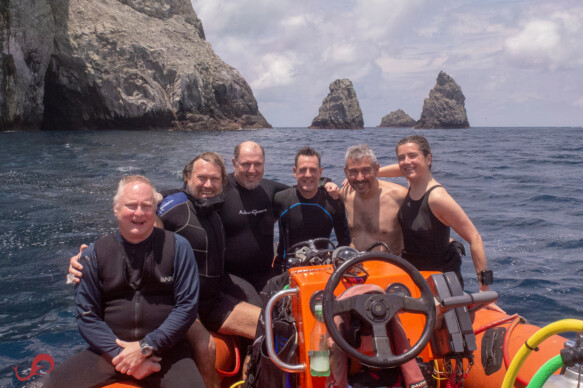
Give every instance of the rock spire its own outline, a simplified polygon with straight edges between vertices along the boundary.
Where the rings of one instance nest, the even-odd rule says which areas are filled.
[[[316,129],[364,129],[364,122],[362,112],[354,89],[351,81],[347,79],[337,79],[329,85],[330,92],[321,105],[318,116],[312,122],[309,128]]]
[[[461,89],[453,79],[443,71],[438,74],[436,86],[429,92],[429,98],[425,99],[421,116],[414,128],[470,128],[464,104],[465,98]]]

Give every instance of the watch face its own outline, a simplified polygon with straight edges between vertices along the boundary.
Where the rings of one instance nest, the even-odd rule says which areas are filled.
[[[153,346],[146,344],[142,339],[139,343],[141,351],[141,354],[146,357],[149,357],[153,352]]]
[[[481,272],[481,283],[484,285],[491,285],[493,282],[493,272],[490,270],[485,270]]]

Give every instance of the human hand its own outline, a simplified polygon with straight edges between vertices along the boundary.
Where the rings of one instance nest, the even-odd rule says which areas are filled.
[[[155,200],[157,205],[161,203],[163,200],[163,195],[157,192],[155,194]]]
[[[142,354],[140,346],[138,341],[128,342],[116,339],[116,343],[123,348],[122,352],[112,359],[112,363],[117,371],[128,375],[130,370],[133,374],[137,369],[146,359]]]
[[[339,197],[339,190],[338,185],[332,182],[327,182],[324,186],[325,190],[326,188],[327,193],[330,197],[334,199],[338,199]]]
[[[494,303],[492,303],[486,306],[492,310],[506,314],[506,312]],[[489,285],[486,285],[480,284],[480,292],[490,291]]]
[[[75,284],[79,283],[82,276],[82,272],[83,267],[80,262],[80,258],[82,253],[88,246],[85,244],[81,244],[80,249],[78,254],[70,258],[70,263],[67,276],[66,284]]]
[[[128,370],[127,374],[132,376],[136,379],[140,380],[148,376],[153,373],[159,372],[161,369],[160,361],[162,360],[161,357],[154,356],[150,356],[141,363],[135,370],[133,369]]]
[[[506,312],[494,303],[492,303],[487,306],[487,307],[492,310],[495,311],[505,314],[506,314]]]

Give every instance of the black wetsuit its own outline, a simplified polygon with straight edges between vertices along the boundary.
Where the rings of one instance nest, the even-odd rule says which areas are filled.
[[[321,187],[315,196],[309,199],[303,197],[296,188],[292,187],[280,192],[275,195],[274,204],[275,211],[278,216],[279,228],[279,242],[276,263],[280,266],[285,264],[286,250],[297,243],[316,238],[329,238],[332,230],[334,230],[339,246],[349,245],[351,240],[347,224],[345,209],[343,203],[328,196],[325,189]]]
[[[165,197],[158,207],[158,213],[164,224],[164,228],[175,232],[185,237],[191,244],[199,268],[200,280],[199,315],[201,321],[206,328],[211,331],[217,331],[238,302],[245,301],[257,305],[261,305],[261,301],[251,286],[242,279],[230,276],[224,272],[225,237],[222,222],[216,211],[212,210],[205,212],[195,206],[196,200],[183,190]]]
[[[289,187],[288,186],[268,179],[263,179],[258,187],[252,190],[248,190],[241,186],[236,180],[232,172],[228,177],[228,184],[225,190],[225,203],[219,212],[225,229],[227,245],[226,250],[226,268],[227,272],[238,275],[253,284],[259,292],[268,280],[275,275],[272,266],[274,255],[274,223],[276,219],[273,210],[273,198],[276,193]]]
[[[414,265],[417,269],[422,270],[447,272],[452,271],[456,273],[463,285],[461,273],[461,257],[450,243],[450,227],[442,223],[432,212],[428,203],[429,196],[433,189],[443,186],[437,185],[429,189],[420,200],[411,200],[409,191],[398,212],[398,219],[402,229],[404,245],[402,256]]]
[[[192,358],[188,344],[182,338],[196,317],[198,290],[198,280],[197,267],[189,244],[183,237],[155,228],[150,237],[138,244],[130,244],[122,238],[119,232],[102,238],[82,252],[83,280],[76,286],[75,299],[79,330],[84,339],[90,344],[90,349],[78,353],[64,362],[33,386],[48,388],[73,387],[92,387],[121,380],[138,381],[130,376],[117,372],[111,360],[123,350],[116,342],[116,338],[131,342],[142,339],[154,347],[156,354],[161,356],[161,371],[139,381],[142,387],[181,387],[202,386],[203,382]]]

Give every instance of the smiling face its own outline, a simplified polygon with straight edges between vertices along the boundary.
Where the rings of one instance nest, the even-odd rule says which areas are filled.
[[[374,188],[377,183],[377,178],[376,178],[379,168],[379,163],[372,163],[370,158],[365,157],[360,159],[347,159],[344,169],[347,180],[353,189],[361,196],[365,196]]]
[[[418,145],[414,143],[406,143],[399,146],[397,150],[398,163],[403,176],[410,181],[418,179],[428,173],[430,173],[431,158],[432,154],[425,155]]]
[[[124,186],[116,203],[114,203],[114,214],[117,219],[120,233],[125,240],[131,243],[135,244],[145,240],[152,233],[154,225],[154,218],[156,207],[154,189],[150,184],[140,181],[128,182],[125,186]]]
[[[218,196],[222,191],[223,182],[222,175],[222,170],[220,166],[214,163],[201,159],[199,159],[194,162],[190,176],[187,181],[188,189],[195,199],[208,198]]]
[[[253,142],[246,142],[241,144],[237,157],[232,159],[234,170],[234,177],[240,185],[249,190],[255,189],[260,183],[263,177],[264,171],[264,157],[263,152],[259,145]]]
[[[319,180],[322,174],[322,169],[319,164],[317,156],[312,156],[300,155],[297,160],[297,166],[293,166],[294,176],[297,180],[297,187],[303,197],[308,198],[312,198],[318,191]]]

